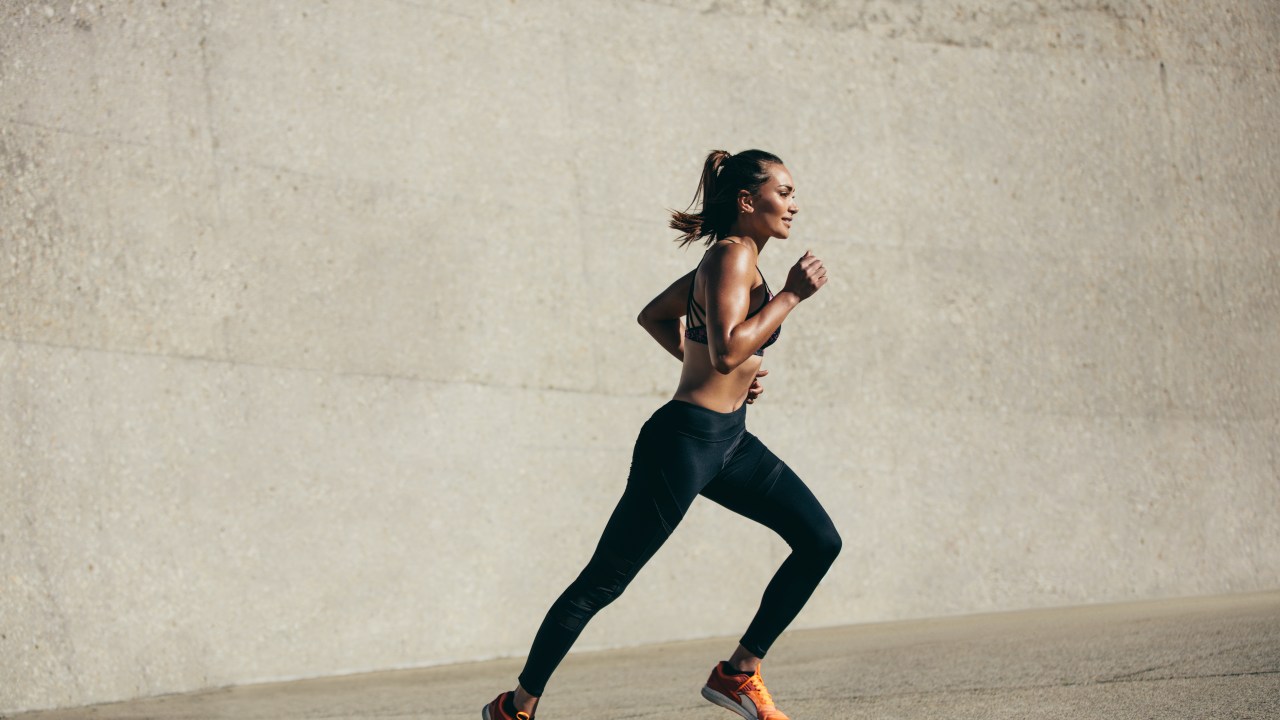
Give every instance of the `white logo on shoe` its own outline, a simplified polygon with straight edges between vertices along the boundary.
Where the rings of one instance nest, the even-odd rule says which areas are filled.
[[[743,708],[745,710],[749,712],[751,718],[758,718],[758,710],[753,700],[747,695],[738,693],[739,703]]]

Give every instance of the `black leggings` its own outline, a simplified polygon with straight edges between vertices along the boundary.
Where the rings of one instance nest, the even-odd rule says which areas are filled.
[[[766,588],[758,611],[740,642],[744,648],[761,658],[801,609],[840,551],[841,539],[824,509],[796,474],[745,429],[746,404],[733,413],[721,413],[674,399],[655,412],[641,429],[634,450],[627,485],[588,564],[551,607],[536,636],[519,682],[531,695],[542,696],[546,682],[595,613],[617,598],[673,531],[698,494],[776,531],[793,549]]]

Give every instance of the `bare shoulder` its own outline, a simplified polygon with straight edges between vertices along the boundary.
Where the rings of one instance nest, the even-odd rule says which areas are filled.
[[[729,241],[718,241],[707,250],[706,262],[714,275],[723,278],[753,277],[756,259],[753,249],[743,244]]]

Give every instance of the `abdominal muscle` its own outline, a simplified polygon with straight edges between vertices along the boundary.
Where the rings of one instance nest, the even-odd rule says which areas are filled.
[[[745,402],[748,391],[763,361],[763,357],[753,355],[728,374],[721,374],[712,366],[708,346],[687,340],[684,344],[684,358],[680,381],[673,399],[691,403],[717,412],[726,413],[736,411]]]

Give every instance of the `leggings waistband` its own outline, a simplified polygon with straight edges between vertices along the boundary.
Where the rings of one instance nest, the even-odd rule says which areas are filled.
[[[657,410],[650,419],[661,423],[664,428],[709,441],[716,441],[729,439],[745,431],[746,404],[741,405],[737,410],[729,413],[723,413],[684,401],[673,399]]]

